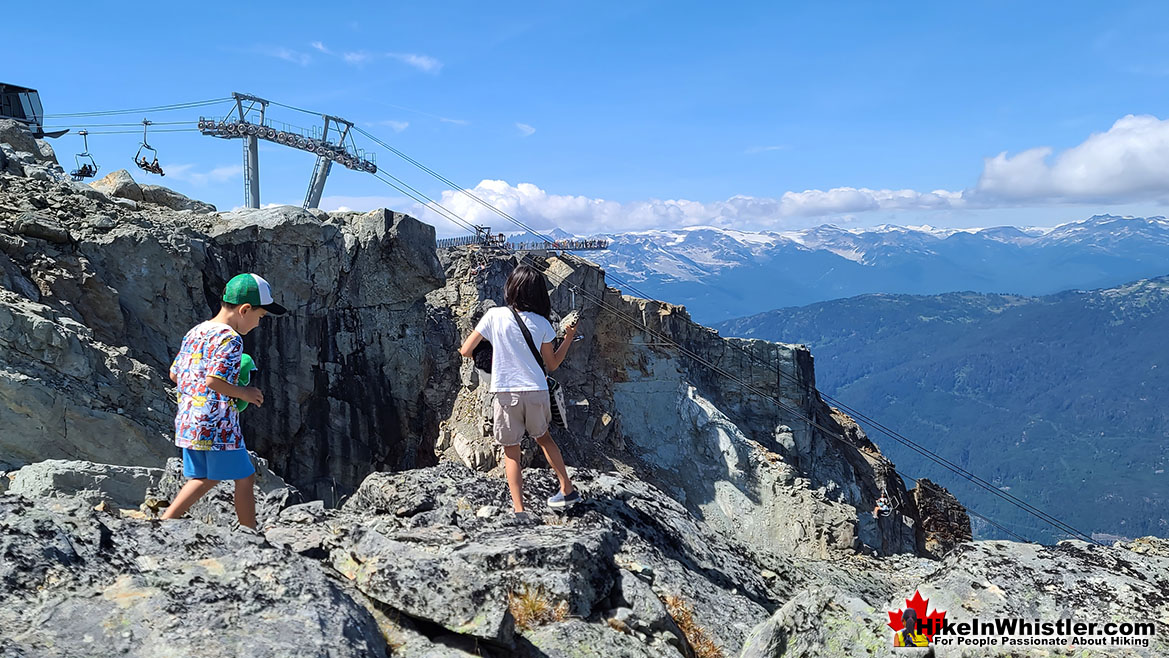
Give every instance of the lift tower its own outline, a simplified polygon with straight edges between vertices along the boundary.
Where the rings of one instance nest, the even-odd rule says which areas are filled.
[[[327,177],[330,171],[332,162],[327,153],[319,152],[303,206],[306,209],[318,207]],[[329,115],[323,115],[324,125],[321,141],[325,144],[344,150],[344,143],[353,124],[341,118]],[[334,123],[333,130],[340,134],[334,143],[329,142],[330,121]]]
[[[252,95],[233,92],[232,97],[235,101],[235,109],[222,120],[199,118],[198,127],[202,134],[226,139],[243,138],[244,178],[244,206],[250,208],[260,208],[258,148],[258,137],[264,136],[265,126],[265,114],[269,101]],[[258,111],[258,121],[249,119],[255,119]]]
[[[226,139],[244,138],[244,159],[245,207],[259,208],[259,176],[257,140],[262,139],[313,153],[317,159],[303,208],[317,208],[333,161],[351,170],[373,174],[378,171],[373,154],[357,148],[350,133],[353,123],[332,115],[321,115],[324,121],[323,132],[314,127],[308,132],[285,124],[282,129],[276,129],[265,115],[269,101],[247,94],[232,92],[237,106],[222,119],[200,117],[197,125],[202,134]],[[337,136],[330,142],[330,127]]]
[[[260,203],[258,150],[258,141],[256,132],[247,132],[244,139],[244,178],[245,206],[251,208],[260,208]],[[235,100],[239,119],[243,121],[249,112],[259,103],[259,125],[264,125],[264,117],[268,101],[254,96],[233,92],[232,96]],[[246,101],[250,103],[249,108],[246,112],[242,104]]]

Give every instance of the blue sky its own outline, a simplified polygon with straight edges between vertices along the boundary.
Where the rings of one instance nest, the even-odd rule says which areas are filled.
[[[1050,225],[1099,213],[1164,214],[1169,185],[1169,9],[1165,3],[1011,2],[941,3],[716,3],[635,1],[620,3],[328,3],[251,3],[243,7],[186,3],[123,3],[117,11],[96,3],[56,3],[46,10],[25,2],[6,8],[6,22],[30,27],[8,32],[3,81],[39,88],[47,114],[149,106],[223,97],[235,90],[344,117],[541,229],[557,225],[579,232],[708,224],[748,229],[785,229],[819,224]],[[242,204],[241,144],[184,132],[153,135],[168,177],[153,180],[226,209]],[[321,207],[367,209],[383,205],[420,214],[447,235],[460,233],[370,176],[334,168]],[[300,204],[312,169],[311,155],[266,144],[260,153],[262,202]],[[510,230],[411,166],[379,151],[378,164],[473,220]],[[89,145],[105,173],[129,165],[139,136],[94,134]],[[198,110],[48,121],[51,125],[104,129],[96,123],[197,120]],[[308,127],[315,119],[274,107],[271,118]],[[68,135],[53,143],[67,164],[81,140]]]

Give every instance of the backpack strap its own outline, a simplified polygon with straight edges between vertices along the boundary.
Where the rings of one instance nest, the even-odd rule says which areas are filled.
[[[513,307],[509,306],[521,330],[527,344],[542,371],[547,377],[547,370],[543,359],[535,345],[529,330],[526,325],[522,320],[517,310]]]

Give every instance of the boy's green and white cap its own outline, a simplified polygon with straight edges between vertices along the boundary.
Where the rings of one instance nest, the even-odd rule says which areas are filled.
[[[280,315],[286,313],[286,309],[275,302],[272,296],[270,283],[256,274],[246,273],[235,276],[227,283],[222,301],[233,304],[249,304],[255,307],[263,308],[273,315]]]

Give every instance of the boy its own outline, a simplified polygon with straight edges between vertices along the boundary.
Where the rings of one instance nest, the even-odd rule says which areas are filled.
[[[261,319],[269,314],[282,315],[287,311],[273,300],[269,283],[256,274],[239,274],[227,283],[219,312],[215,317],[192,328],[184,337],[181,348],[170,369],[170,378],[178,387],[178,410],[175,421],[176,445],[182,449],[184,476],[191,478],[181,489],[162,517],[166,519],[178,518],[221,480],[235,480],[234,501],[239,524],[255,529],[254,468],[246,449],[240,428],[236,399],[261,407],[265,397],[258,388],[237,386],[243,352],[242,337],[257,327]]]

